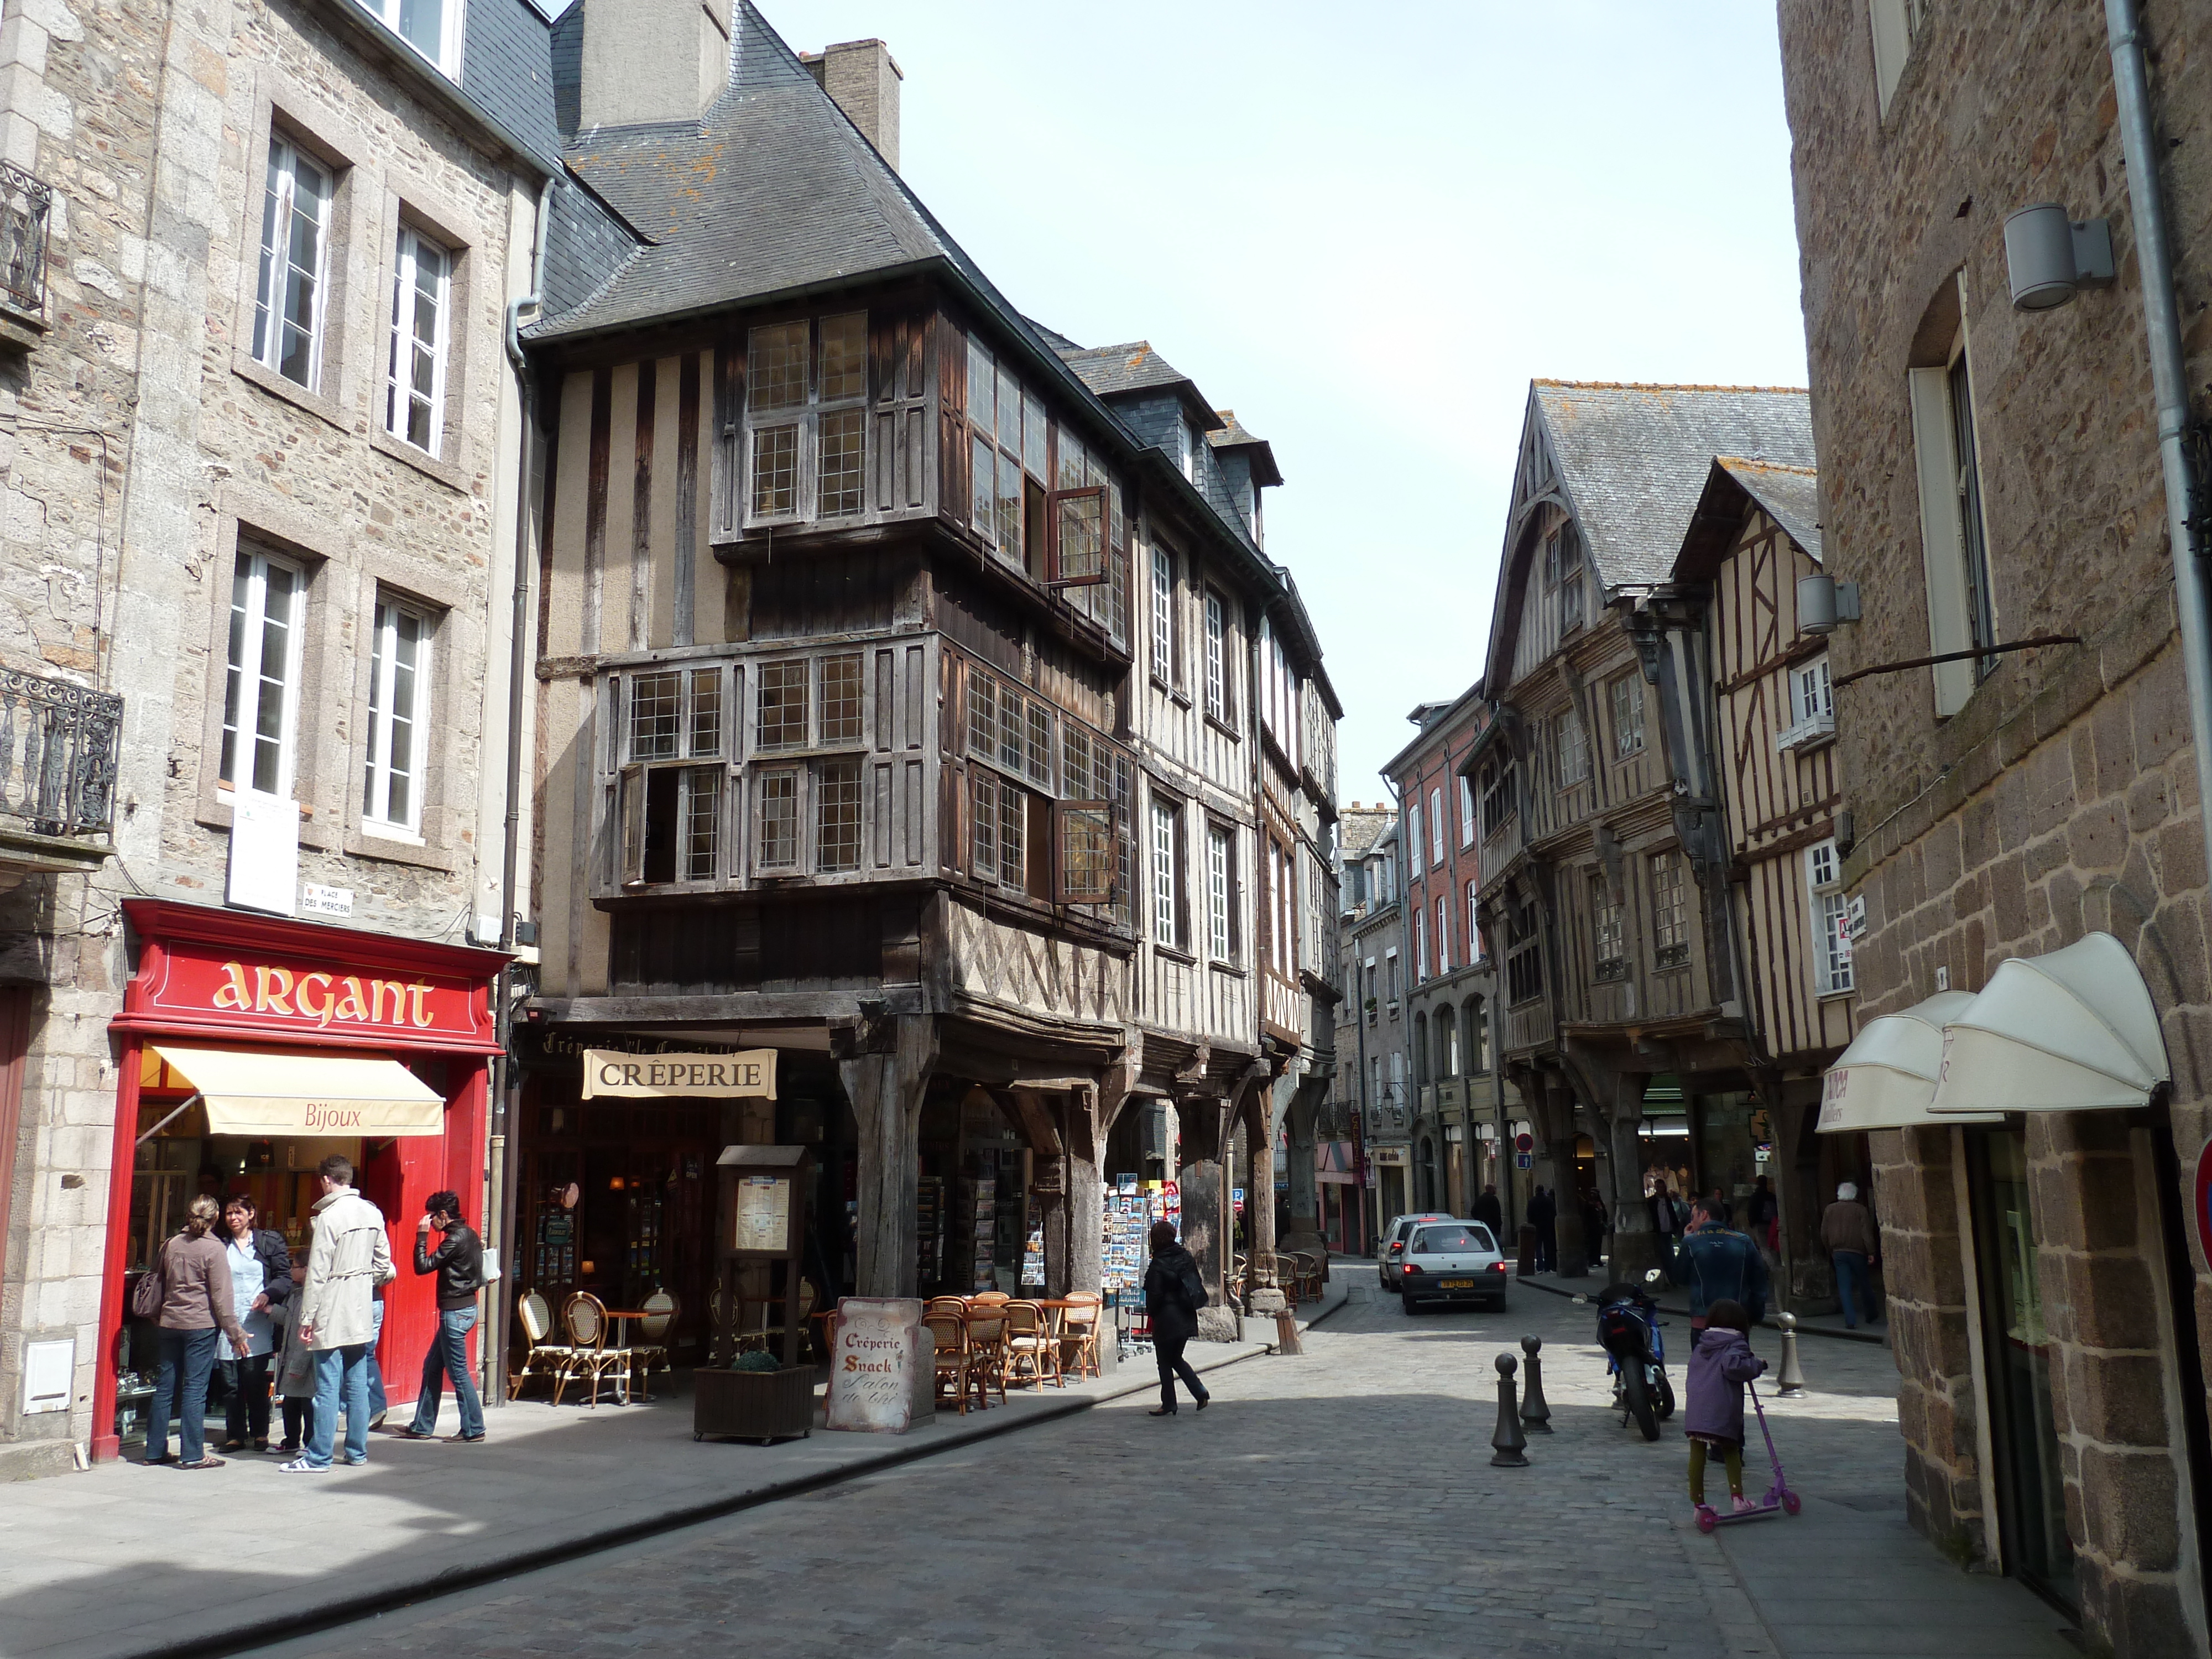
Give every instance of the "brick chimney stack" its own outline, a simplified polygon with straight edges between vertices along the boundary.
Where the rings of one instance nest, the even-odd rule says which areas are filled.
[[[903,75],[882,40],[868,39],[830,45],[820,53],[801,53],[801,59],[814,77],[895,171],[899,169],[900,88]]]

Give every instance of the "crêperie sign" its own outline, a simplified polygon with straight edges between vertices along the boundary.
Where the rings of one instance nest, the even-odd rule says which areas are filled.
[[[600,1049],[585,1049],[581,1098],[775,1098],[775,1049],[765,1048],[732,1053],[685,1053],[635,1054]]]

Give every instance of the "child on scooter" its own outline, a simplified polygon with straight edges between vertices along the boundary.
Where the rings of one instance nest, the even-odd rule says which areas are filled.
[[[1690,1354],[1687,1368],[1685,1430],[1691,1444],[1688,1480],[1693,1507],[1705,1507],[1705,1477],[1709,1449],[1718,1449],[1723,1460],[1735,1514],[1746,1513],[1758,1507],[1743,1495],[1742,1453],[1745,1434],[1745,1383],[1766,1370],[1766,1363],[1752,1353],[1748,1341],[1749,1316],[1741,1303],[1724,1298],[1710,1305],[1703,1339]]]

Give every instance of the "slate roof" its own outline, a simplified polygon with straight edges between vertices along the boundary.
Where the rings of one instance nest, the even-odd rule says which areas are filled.
[[[1753,461],[1726,455],[1716,458],[1716,465],[1735,479],[1817,562],[1821,559],[1818,471],[1811,466],[1793,466]]]
[[[1255,435],[1238,421],[1232,409],[1215,410],[1224,426],[1206,434],[1209,446],[1217,450],[1245,450],[1253,452],[1249,462],[1256,482],[1263,485],[1280,486],[1284,481],[1268,441]]]
[[[1531,387],[1535,410],[1593,561],[1607,588],[1657,585],[1668,580],[1716,456],[1810,468],[1815,463],[1808,392],[1792,388],[1573,382],[1539,380]]]
[[[548,22],[531,0],[471,0],[464,13],[462,90],[550,171],[557,173],[562,137],[556,118]]]

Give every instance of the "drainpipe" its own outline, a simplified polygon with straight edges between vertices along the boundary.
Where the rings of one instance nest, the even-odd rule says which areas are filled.
[[[2193,520],[2193,477],[2185,441],[2190,411],[2183,346],[2150,100],[2143,38],[2136,0],[2106,0],[2108,37],[2149,348],[2192,738],[2199,791],[2200,828],[2212,831],[2212,635],[2208,635],[2208,602],[2203,551]]]
[[[512,597],[500,949],[511,954],[515,945],[522,754],[522,710],[526,690],[530,550],[538,435],[537,387],[518,334],[522,311],[540,307],[552,197],[558,179],[549,178],[538,191],[529,293],[509,301],[505,314],[504,344],[516,380],[520,423],[516,495],[514,565]],[[512,1054],[512,966],[498,975],[495,1014],[499,1046],[491,1115],[494,1129],[489,1149],[495,1176],[489,1198],[498,1214],[497,1240],[505,1255],[501,1279],[495,1291],[489,1340],[479,1346],[485,1374],[483,1397],[488,1404],[505,1405],[507,1343],[516,1276],[523,1256],[514,1240],[516,1181],[509,1152],[513,1119],[510,1107],[518,1085]]]

